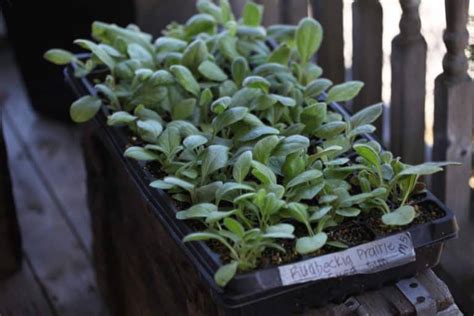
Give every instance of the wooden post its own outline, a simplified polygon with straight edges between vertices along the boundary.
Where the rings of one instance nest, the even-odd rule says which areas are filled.
[[[1,101],[2,97],[0,94],[0,279],[5,278],[20,268],[22,255],[20,234],[12,192],[12,188],[10,178],[7,162],[6,146],[3,138],[2,119],[2,112]]]
[[[333,0],[329,1],[325,0],[312,0],[312,6],[313,16],[320,22],[323,27],[324,31],[323,43],[318,52],[317,61],[319,65],[323,68],[324,72],[323,76],[331,80],[336,84],[344,82],[345,76],[343,28],[343,0]]]
[[[424,161],[424,132],[425,128],[424,117],[426,62],[426,56],[427,46],[425,40],[420,32],[421,24],[418,10],[421,0],[400,0],[403,13],[400,23],[400,33],[393,39],[391,60],[392,72],[392,84],[390,112],[391,128],[391,139],[390,146],[394,154],[401,156],[406,163],[417,164]]]
[[[446,16],[446,29],[443,37],[447,50],[443,60],[443,73],[436,78],[435,85],[435,111],[433,160],[445,160],[461,162],[462,166],[446,167],[446,171],[435,175],[432,182],[433,192],[445,202],[455,213],[460,227],[459,240],[448,245],[441,260],[441,266],[446,282],[455,295],[459,304],[465,309],[466,314],[472,314],[474,310],[474,295],[472,291],[474,272],[472,268],[474,265],[472,236],[474,232],[472,211],[470,205],[470,194],[471,190],[468,184],[471,173],[472,137],[472,121],[474,101],[474,83],[467,73],[468,61],[465,52],[469,37],[466,27],[468,16],[469,0],[445,0]]]
[[[283,0],[256,0],[257,3],[264,5],[264,10],[263,23],[266,27],[267,26],[274,24],[282,23],[281,19],[280,18],[282,3]]]
[[[444,33],[444,40],[447,50],[443,60],[443,73],[436,78],[435,85],[435,113],[433,159],[455,161],[462,163],[462,166],[448,167],[445,172],[433,177],[433,191],[445,201],[447,205],[455,211],[460,221],[468,220],[470,205],[469,201],[470,191],[468,184],[471,172],[471,158],[472,148],[471,144],[472,128],[472,108],[474,104],[474,83],[467,73],[468,61],[465,52],[468,42],[469,35],[466,28],[469,0],[445,0],[447,27]]]
[[[281,23],[288,24],[298,24],[300,20],[308,15],[308,2],[305,0],[280,0],[280,19]]]
[[[358,96],[354,101],[353,110],[355,112],[367,106],[381,101],[382,77],[382,62],[383,57],[382,44],[383,16],[382,7],[378,0],[354,0],[352,5],[353,17],[353,72],[352,78],[355,80],[361,80],[366,84]],[[379,119],[376,124],[377,130],[376,134],[381,140],[382,130],[382,119]]]
[[[137,22],[141,29],[154,35],[155,36],[160,36],[162,32],[170,22],[175,21],[182,23],[186,21],[196,12],[195,7],[195,1],[183,0],[134,0],[136,8]]]

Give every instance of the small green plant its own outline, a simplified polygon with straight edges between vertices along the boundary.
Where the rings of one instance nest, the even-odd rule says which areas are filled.
[[[70,114],[75,123],[89,121],[104,105],[110,112],[107,121],[109,126],[127,127],[131,133],[141,139],[141,144],[128,147],[123,155],[144,162],[156,162],[165,176],[150,183],[153,188],[165,190],[185,207],[175,214],[177,219],[199,222],[203,230],[186,236],[184,242],[213,240],[223,245],[228,258],[214,276],[218,285],[225,286],[237,272],[256,269],[266,249],[286,252],[288,243],[300,255],[315,254],[326,245],[340,249],[348,245],[326,233],[342,223],[369,214],[377,214],[385,225],[408,225],[418,214],[410,202],[410,196],[419,191],[418,177],[438,172],[446,164],[432,163],[415,166],[405,165],[374,141],[368,141],[363,135],[375,131],[373,123],[382,113],[382,104],[371,105],[349,118],[331,110],[330,103],[352,100],[364,86],[362,82],[352,81],[336,85],[321,76],[323,70],[311,60],[322,43],[323,32],[319,23],[311,18],[304,18],[297,26],[277,25],[266,28],[261,25],[263,7],[252,2],[246,3],[241,20],[235,19],[227,0],[221,0],[219,6],[208,0],[198,0],[197,6],[198,13],[183,24],[171,23],[156,41],[133,25],[124,28],[96,21],[91,28],[94,41],[76,40],[76,44],[90,52],[90,58],[83,60],[64,50],[52,49],[45,54],[46,59],[59,65],[75,63],[77,76],[86,76],[99,67],[109,72],[102,80],[96,81],[97,96],[84,96],[71,105]]]

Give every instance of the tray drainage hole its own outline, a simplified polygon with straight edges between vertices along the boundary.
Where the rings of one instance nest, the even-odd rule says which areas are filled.
[[[409,286],[412,288],[415,288],[419,285],[415,282],[412,283],[411,282]]]
[[[425,297],[421,296],[419,296],[417,298],[416,297],[417,303],[421,303],[425,302],[426,298],[425,300]]]

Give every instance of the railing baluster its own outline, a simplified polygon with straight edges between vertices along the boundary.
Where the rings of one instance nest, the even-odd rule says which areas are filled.
[[[280,17],[282,4],[282,0],[256,0],[256,2],[261,4],[264,5],[264,9],[263,24],[268,26],[273,24],[282,23]]]
[[[378,0],[354,0],[352,5],[353,17],[353,63],[352,76],[354,80],[360,80],[364,82],[365,86],[359,95],[354,101],[353,108],[354,112],[359,110],[367,106],[381,101],[382,75],[382,44],[383,16],[382,7]],[[382,119],[379,119],[376,125],[378,136],[382,135]]]
[[[391,128],[391,150],[397,155],[403,157],[404,161],[414,164],[423,162],[425,149],[424,138],[425,96],[426,58],[427,45],[420,31],[421,25],[419,11],[420,0],[400,0],[403,13],[400,22],[400,33],[393,39],[391,60],[392,72],[392,83],[390,112]]]
[[[474,246],[472,242],[474,214],[470,206],[470,194],[471,190],[468,184],[472,166],[472,134],[474,95],[474,83],[467,73],[468,63],[464,50],[468,43],[468,33],[466,27],[468,12],[469,0],[445,0],[446,18],[446,29],[443,37],[447,50],[443,60],[443,73],[436,78],[435,85],[435,110],[433,160],[445,160],[461,162],[461,166],[448,167],[445,172],[435,175],[432,180],[432,191],[448,205],[455,212],[460,228],[459,240],[451,244],[446,248],[441,261],[442,270],[448,286],[455,293],[457,300],[463,310],[470,311],[474,303],[473,296],[468,293],[472,287],[474,259]]]
[[[329,1],[325,0],[313,0],[312,2],[313,16],[322,24],[324,31],[323,43],[318,52],[317,60],[319,65],[324,69],[324,76],[336,83],[340,83],[344,81],[345,76],[344,53],[343,26],[343,0],[333,0]]]
[[[172,21],[184,22],[196,12],[194,4],[190,4],[189,0],[162,0],[158,1],[154,0],[135,0],[137,23],[143,30],[157,36],[161,35],[162,30]]]
[[[447,51],[443,61],[443,73],[436,78],[435,85],[435,112],[433,160],[446,160],[462,162],[462,166],[448,167],[445,173],[433,177],[433,189],[446,203],[449,207],[456,211],[460,222],[469,220],[470,190],[468,183],[471,172],[472,136],[472,109],[474,105],[474,83],[467,73],[468,61],[465,52],[468,42],[469,35],[466,28],[468,13],[469,0],[445,0],[447,26],[443,36]]]
[[[280,19],[282,23],[289,24],[298,24],[300,20],[308,15],[308,2],[305,0],[279,0],[280,4]]]

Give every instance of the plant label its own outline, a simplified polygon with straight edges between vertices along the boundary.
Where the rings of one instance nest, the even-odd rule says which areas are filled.
[[[367,274],[381,271],[408,263],[416,260],[416,257],[410,233],[404,232],[371,242],[339,252],[317,257],[296,263],[279,267],[280,278],[283,285],[288,285],[336,277],[358,274]]]

